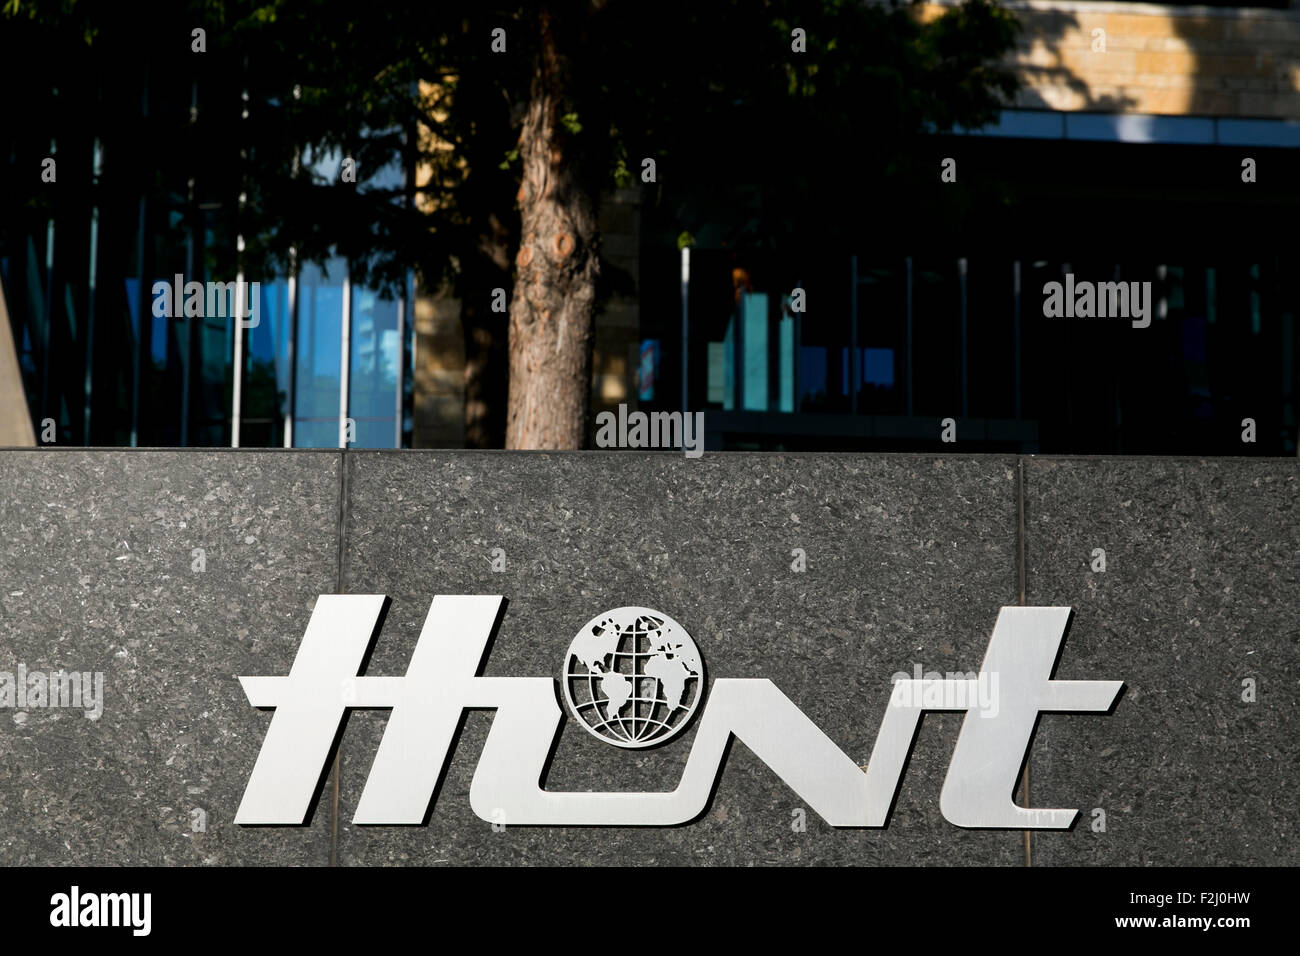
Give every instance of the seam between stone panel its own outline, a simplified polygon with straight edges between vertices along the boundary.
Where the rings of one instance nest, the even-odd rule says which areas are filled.
[[[336,593],[345,594],[344,575],[344,560],[346,541],[349,484],[348,479],[349,460],[345,448],[339,451],[339,477],[337,533]],[[339,820],[341,755],[344,735],[340,735],[331,773],[332,777],[330,821],[330,846],[329,865],[333,867],[338,865],[337,857]]]
[[[339,483],[337,517],[337,534],[336,593],[345,594],[344,573],[349,483],[349,460],[346,450],[339,450]]]
[[[1024,456],[1017,456],[1016,481],[1017,515],[1017,576],[1019,605],[1023,607],[1026,603],[1026,541]],[[1030,806],[1030,765],[1032,749],[1032,734],[1030,744],[1027,750],[1022,775],[1022,790],[1024,806]],[[1031,830],[1025,829],[1023,833],[1025,861],[1024,866],[1032,867],[1032,851]]]

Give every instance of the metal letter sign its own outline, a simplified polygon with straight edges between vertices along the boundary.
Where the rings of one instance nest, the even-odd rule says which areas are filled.
[[[1012,794],[1040,712],[1108,712],[1124,682],[1052,680],[1051,676],[1071,612],[1068,607],[1003,607],[998,615],[977,680],[896,680],[865,772],[768,679],[716,679],[712,685],[677,789],[663,792],[552,792],[542,788],[543,769],[564,718],[551,677],[478,677],[503,600],[500,596],[437,596],[433,600],[405,676],[357,676],[386,599],[381,595],[321,595],[288,676],[239,678],[251,705],[276,709],[235,819],[237,824],[302,824],[344,714],[349,707],[393,709],[353,819],[356,824],[418,824],[423,820],[466,707],[497,710],[469,791],[472,809],[480,818],[518,825],[670,826],[689,822],[703,813],[733,734],[833,827],[884,827],[923,712],[941,710],[966,712],[940,799],[942,815],[956,826],[977,828],[1068,829],[1079,811],[1073,809],[1026,809],[1012,803]],[[704,697],[703,665],[698,649],[680,624],[649,608],[620,608],[595,618],[577,635],[564,661],[564,694],[577,719],[589,732],[617,746],[647,746],[675,735]],[[990,676],[999,693],[992,707],[976,703]]]

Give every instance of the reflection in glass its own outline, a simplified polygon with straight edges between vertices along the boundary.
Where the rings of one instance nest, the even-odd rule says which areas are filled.
[[[398,384],[402,351],[399,339],[399,302],[395,299],[383,301],[373,289],[353,287],[352,292],[351,332],[348,416],[356,422],[356,434],[352,447],[393,447],[397,444]]]
[[[334,257],[327,261],[325,271],[315,263],[304,263],[299,276],[299,327],[296,357],[295,409],[293,443],[295,447],[339,447],[341,344],[343,292],[346,263],[342,257]]]

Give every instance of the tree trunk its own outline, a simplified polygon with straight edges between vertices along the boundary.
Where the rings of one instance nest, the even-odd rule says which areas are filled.
[[[592,331],[598,264],[595,202],[582,178],[574,141],[560,122],[571,75],[563,47],[569,25],[547,7],[540,12],[541,50],[519,143],[523,177],[519,195],[522,228],[515,285],[509,309],[509,390],[506,447],[514,449],[579,449],[584,443],[590,404]]]

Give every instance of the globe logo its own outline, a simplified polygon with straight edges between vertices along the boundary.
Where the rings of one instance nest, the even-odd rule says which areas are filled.
[[[666,741],[681,731],[699,705],[704,671],[699,651],[686,629],[664,613],[645,607],[620,607],[594,617],[576,635],[565,658],[563,687],[569,707],[586,730],[607,743],[626,748],[643,748]]]

